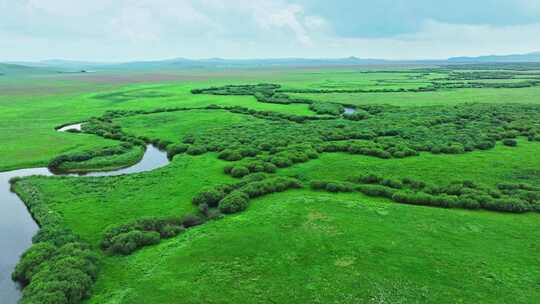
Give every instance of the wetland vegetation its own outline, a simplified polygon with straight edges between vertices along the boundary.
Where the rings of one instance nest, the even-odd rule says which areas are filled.
[[[224,76],[216,72],[192,70],[193,80],[159,82],[133,84],[95,83],[82,77],[67,84],[55,78],[42,80],[52,93],[31,94],[31,90],[7,92],[0,97],[0,128],[4,140],[1,170],[47,165],[53,172],[76,173],[117,170],[139,162],[149,144],[166,153],[171,163],[146,172],[108,176],[35,176],[11,179],[11,186],[24,202],[41,228],[11,276],[24,286],[21,303],[171,303],[180,300],[189,303],[263,303],[267,302],[324,303],[534,303],[539,301],[540,195],[540,71],[536,65],[508,66],[479,65],[367,70],[360,67],[231,71]],[[84,121],[80,131],[55,133],[57,126]],[[52,116],[60,106],[66,111]],[[47,119],[31,119],[38,113]],[[29,89],[36,85],[26,79]]]

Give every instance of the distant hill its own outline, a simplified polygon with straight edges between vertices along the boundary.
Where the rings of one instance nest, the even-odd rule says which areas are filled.
[[[474,64],[497,63],[501,64],[514,63],[518,64],[533,62],[540,63],[540,52],[535,53],[508,55],[496,55],[473,57],[456,57],[445,60],[389,60],[352,57],[331,59],[327,58],[312,59],[304,58],[260,59],[224,59],[220,58],[198,59],[177,58],[164,60],[108,63],[84,61],[75,61],[58,59],[46,60],[38,62],[11,62],[7,64],[0,64],[0,75],[17,75],[41,73],[74,73],[104,71],[144,71],[190,69],[195,68],[210,69],[233,68],[280,67],[355,66],[384,65],[437,65]]]
[[[247,67],[270,67],[274,66],[278,67],[291,66],[334,66],[357,65],[369,65],[390,63],[390,61],[379,59],[365,59],[354,57],[330,59],[317,59],[294,58],[274,59],[224,59],[220,58],[200,59],[195,59],[177,58],[164,60],[148,61],[137,61],[118,63],[111,63],[80,61],[60,60],[61,59],[47,60],[36,62],[13,62],[13,64],[22,65],[32,67],[41,67],[57,68],[74,71],[81,70],[99,70],[122,69],[134,70],[157,69],[199,68],[224,68]]]
[[[535,52],[533,53],[523,54],[501,55],[494,55],[474,57],[456,57],[448,59],[449,62],[454,63],[512,63],[535,62],[540,62],[540,52]]]
[[[385,60],[375,59],[362,59],[354,57],[334,59],[309,59],[297,58],[275,59],[223,59],[219,58],[201,59],[195,59],[177,58],[164,60],[150,61],[137,61],[121,63],[97,63],[59,60],[45,61],[39,63],[51,66],[57,66],[89,70],[99,70],[120,69],[135,70],[158,69],[204,68],[225,68],[258,67],[284,67],[288,66],[292,67],[297,66],[301,67],[314,66],[335,66],[358,65],[384,64],[389,62]]]
[[[30,67],[30,66],[15,64],[0,63],[0,76],[18,76],[36,74],[42,74],[53,73],[54,71],[49,68]]]

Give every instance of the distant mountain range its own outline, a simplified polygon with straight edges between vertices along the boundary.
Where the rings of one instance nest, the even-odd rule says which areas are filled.
[[[540,62],[540,52],[535,52],[533,53],[523,54],[501,55],[495,55],[472,57],[459,57],[449,58],[447,62],[454,63],[513,63],[536,62]]]
[[[110,63],[61,60],[60,59],[46,60],[38,62],[12,62],[16,64],[37,67],[61,67],[65,68],[112,69],[120,68],[125,69],[168,68],[172,69],[181,68],[211,68],[248,67],[252,67],[291,66],[313,66],[336,65],[359,65],[382,64],[390,62],[390,61],[379,59],[363,59],[355,57],[347,57],[349,58],[326,59],[289,58],[277,59],[224,59],[220,58],[198,59],[177,58],[164,60],[148,61],[138,61]]]
[[[191,68],[245,68],[268,67],[305,67],[328,66],[354,66],[410,64],[425,65],[437,65],[483,63],[511,63],[540,62],[540,52],[525,54],[503,55],[496,55],[473,57],[455,57],[444,60],[401,60],[367,59],[355,57],[328,59],[285,58],[281,59],[223,59],[219,58],[201,59],[194,59],[178,58],[165,60],[124,62],[110,63],[82,61],[75,61],[56,59],[37,62],[12,62],[5,64],[0,63],[0,75],[32,73],[64,73],[121,70],[173,70]]]
[[[54,73],[56,69],[44,66],[45,67],[38,67],[25,65],[15,64],[0,63],[0,76],[7,75],[17,75],[40,74],[47,74]]]

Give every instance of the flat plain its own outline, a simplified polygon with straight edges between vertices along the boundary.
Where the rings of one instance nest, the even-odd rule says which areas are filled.
[[[109,169],[132,165],[141,158],[146,144],[152,144],[169,153],[170,165],[148,172],[110,177],[50,176],[29,177],[15,181],[13,188],[27,204],[43,230],[54,231],[34,244],[51,243],[56,251],[74,238],[91,252],[97,269],[90,285],[59,287],[42,282],[52,266],[31,268],[22,303],[39,303],[38,296],[52,303],[265,303],[539,303],[540,295],[540,71],[523,66],[520,70],[492,67],[396,67],[292,68],[172,71],[152,74],[123,71],[82,75],[28,74],[0,77],[0,167],[1,171],[62,163],[64,170]],[[84,121],[82,132],[55,132],[59,126]],[[158,231],[157,241],[132,240],[133,232],[150,233]],[[166,228],[133,223],[149,218]]]

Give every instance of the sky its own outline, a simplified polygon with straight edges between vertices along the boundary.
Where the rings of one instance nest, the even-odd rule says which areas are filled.
[[[61,59],[116,62],[138,60],[150,60],[183,57],[188,58],[281,58],[292,57],[315,58],[333,58],[354,56],[364,58],[403,59],[439,59],[457,56],[524,53],[540,51],[540,0],[368,0],[192,0],[0,0],[0,61],[34,61],[48,59]]]

